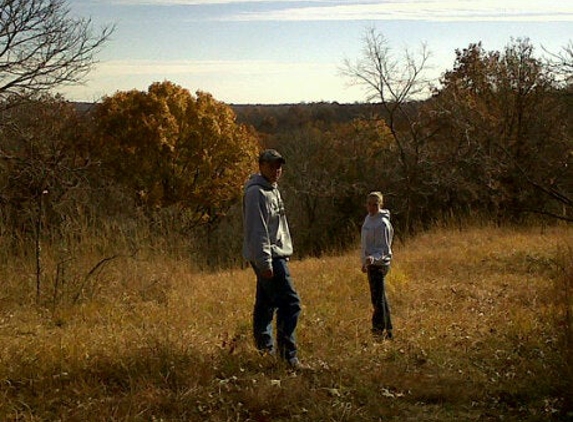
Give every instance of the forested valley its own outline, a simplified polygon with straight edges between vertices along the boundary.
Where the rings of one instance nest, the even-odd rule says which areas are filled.
[[[416,100],[417,66],[402,79],[382,79],[368,102],[351,104],[323,103],[267,105],[228,105],[201,91],[194,92],[168,81],[154,83],[145,91],[118,92],[93,104],[68,102],[61,96],[40,92],[25,99],[15,94],[5,95],[0,116],[0,234],[6,249],[35,259],[38,298],[41,294],[41,280],[50,261],[50,272],[57,274],[73,260],[83,241],[92,236],[110,236],[109,245],[124,243],[125,247],[106,247],[97,260],[98,265],[119,254],[135,254],[147,247],[181,257],[202,270],[241,267],[241,198],[243,182],[257,169],[257,153],[264,147],[278,148],[287,160],[281,185],[299,258],[343,252],[355,246],[364,212],[364,197],[371,190],[383,191],[399,240],[441,224],[476,224],[513,225],[571,223],[573,201],[571,48],[549,61],[537,57],[529,40],[513,40],[504,51],[487,51],[478,43],[457,51],[455,63],[431,89],[428,97]],[[360,75],[366,68],[348,64],[349,73]],[[372,46],[382,48],[383,42],[372,33]],[[61,275],[50,277],[54,284]]]

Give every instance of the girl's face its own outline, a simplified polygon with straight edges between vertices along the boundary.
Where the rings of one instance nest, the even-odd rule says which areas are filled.
[[[376,199],[372,198],[368,198],[366,205],[366,208],[370,216],[371,215],[376,215],[380,210],[380,204]]]

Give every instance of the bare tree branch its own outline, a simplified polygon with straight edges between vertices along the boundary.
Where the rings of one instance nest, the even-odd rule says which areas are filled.
[[[410,217],[415,206],[414,197],[419,194],[426,195],[415,186],[423,170],[424,158],[422,152],[432,133],[423,134],[418,109],[416,102],[423,99],[423,93],[427,90],[429,95],[429,81],[422,76],[426,70],[430,54],[425,44],[422,44],[420,51],[415,55],[406,49],[396,58],[389,44],[382,34],[371,28],[364,34],[362,55],[354,62],[346,59],[340,72],[349,79],[351,84],[366,87],[367,101],[379,103],[383,113],[383,118],[399,151],[400,168],[403,179],[404,200],[407,204],[405,208],[405,225],[410,229]]]
[[[547,62],[548,65],[556,74],[561,76],[563,81],[567,84],[573,84],[573,41],[569,41],[567,45],[563,47],[561,51],[557,53],[553,53],[544,48],[544,51],[549,54],[550,57]]]
[[[71,18],[69,9],[65,0],[0,0],[0,100],[10,95],[23,96],[49,91],[60,85],[80,83],[95,63],[95,55],[109,38],[115,27],[104,27],[99,34],[94,34],[91,19]]]

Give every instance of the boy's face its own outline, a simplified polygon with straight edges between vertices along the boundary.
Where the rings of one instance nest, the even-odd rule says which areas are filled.
[[[259,168],[262,176],[266,178],[270,183],[277,183],[280,178],[282,174],[283,166],[282,162],[278,161],[272,162],[264,162],[260,164]]]

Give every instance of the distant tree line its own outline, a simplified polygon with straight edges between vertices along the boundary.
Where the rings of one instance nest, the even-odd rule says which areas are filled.
[[[367,78],[373,92],[370,103],[347,105],[329,103],[234,107],[240,120],[253,124],[266,145],[278,147],[289,158],[282,186],[294,216],[295,233],[305,253],[318,254],[353,243],[364,212],[364,195],[370,190],[383,190],[399,233],[404,237],[442,221],[491,221],[497,224],[525,224],[535,221],[573,221],[573,169],[572,113],[571,48],[565,48],[559,59],[550,62],[535,58],[530,40],[513,40],[503,52],[487,51],[478,43],[457,51],[454,67],[443,74],[438,88],[424,101],[410,98],[419,91],[419,71],[425,60],[424,50],[417,66],[411,56],[404,61],[406,68],[399,74],[396,63],[390,63],[384,38],[373,32],[367,35],[368,54],[358,65],[348,64],[347,74]]]
[[[57,61],[54,73],[25,65],[25,57],[10,67],[7,58],[0,65],[0,82],[21,71],[22,76],[0,88],[0,234],[4,244],[16,246],[25,239],[33,240],[38,294],[42,275],[42,245],[65,245],[113,221],[118,233],[146,225],[152,236],[186,239],[195,261],[210,268],[239,265],[242,234],[241,213],[242,185],[251,173],[257,171],[257,153],[264,147],[278,148],[287,159],[282,187],[299,257],[339,252],[354,246],[364,214],[364,196],[371,190],[383,191],[399,236],[406,236],[445,220],[525,224],[534,221],[573,221],[573,172],[571,47],[547,60],[536,58],[530,40],[513,40],[504,51],[485,51],[479,42],[457,52],[453,69],[446,71],[430,95],[420,99],[427,53],[423,48],[418,57],[393,58],[383,37],[371,30],[366,37],[364,54],[358,61],[345,63],[346,76],[368,87],[367,102],[354,104],[322,103],[273,105],[227,105],[200,90],[194,94],[170,81],[154,83],[145,91],[119,92],[95,104],[76,104],[45,92],[67,80],[72,82],[91,64],[91,55],[109,36],[108,29],[93,40],[83,23],[66,20],[79,42],[61,47],[73,52],[68,62]],[[57,15],[62,2],[45,0]]]

